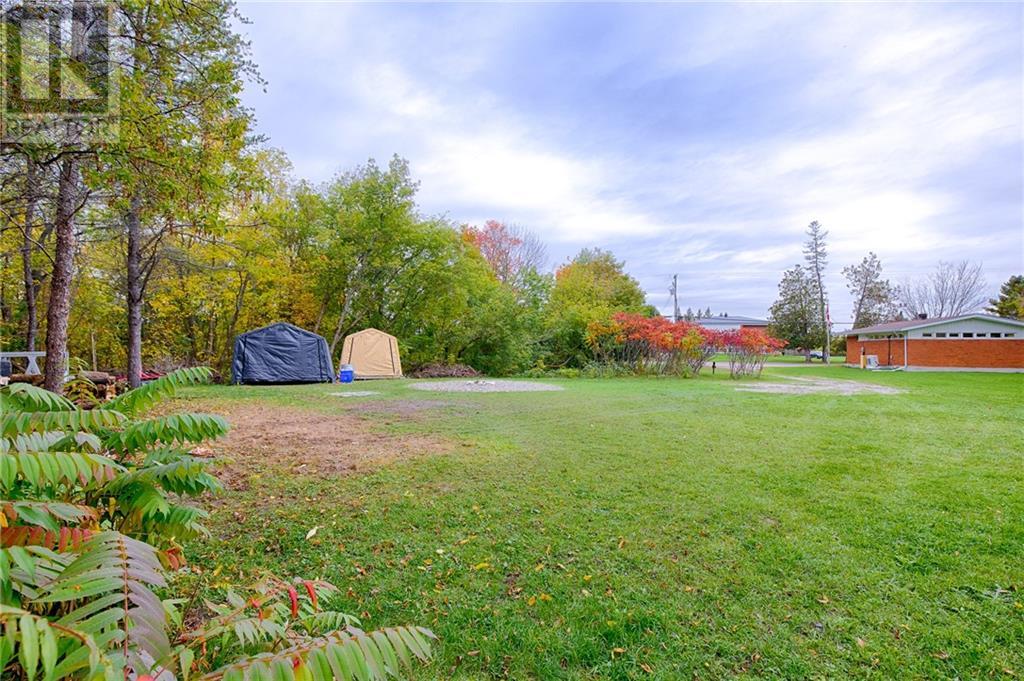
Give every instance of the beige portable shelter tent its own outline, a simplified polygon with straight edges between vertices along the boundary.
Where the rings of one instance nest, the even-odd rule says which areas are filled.
[[[353,366],[356,379],[383,378],[402,378],[402,370],[397,341],[395,337],[374,328],[368,328],[348,336],[344,340],[340,364],[349,364]]]

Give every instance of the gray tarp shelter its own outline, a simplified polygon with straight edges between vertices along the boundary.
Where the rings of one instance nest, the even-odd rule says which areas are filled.
[[[240,334],[235,341],[232,373],[233,383],[303,383],[330,382],[333,378],[333,367],[327,344],[323,337],[290,324],[281,322]]]

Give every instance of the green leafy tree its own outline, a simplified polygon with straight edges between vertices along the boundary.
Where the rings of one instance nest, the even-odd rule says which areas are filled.
[[[582,366],[592,356],[586,341],[588,324],[609,319],[616,312],[652,314],[652,308],[645,303],[645,295],[638,282],[624,271],[624,263],[616,259],[612,253],[598,249],[584,249],[572,260],[557,271],[546,312],[546,338],[549,360],[553,365]]]
[[[812,274],[800,264],[785,272],[779,285],[778,297],[770,309],[770,334],[785,341],[789,347],[803,349],[809,362],[811,350],[819,344],[822,336],[821,320],[816,307],[816,283]]]
[[[412,302],[407,298],[397,301],[395,295],[399,280],[417,272],[443,245],[435,224],[423,224],[417,215],[414,198],[419,184],[411,178],[407,161],[395,155],[384,169],[372,159],[354,171],[340,176],[326,189],[319,214],[327,241],[316,285],[326,314],[334,317],[333,332],[329,340],[332,355],[344,336],[367,325],[372,313],[384,307],[402,307]]]
[[[1001,317],[1017,319],[1024,319],[1024,275],[1013,275],[1001,286],[999,296],[989,300],[987,311]]]
[[[847,287],[853,298],[854,320],[854,328],[862,328],[894,319],[899,313],[897,301],[897,288],[888,281],[882,278],[882,263],[872,251],[857,265],[846,266],[843,270],[843,274],[847,281]]]
[[[176,233],[205,234],[221,230],[223,207],[231,193],[245,183],[244,158],[250,115],[239,101],[244,76],[256,74],[247,58],[247,45],[231,27],[236,15],[233,4],[219,0],[197,4],[172,0],[168,2],[117,3],[114,16],[117,30],[123,37],[125,69],[120,85],[120,132],[116,142],[104,148],[88,183],[108,195],[109,220],[124,251],[123,282],[127,320],[127,373],[130,386],[138,387],[142,368],[142,330],[147,289],[162,259],[175,252],[170,246]]]

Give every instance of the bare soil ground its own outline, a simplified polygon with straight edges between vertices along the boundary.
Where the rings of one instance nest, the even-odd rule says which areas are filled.
[[[537,382],[481,379],[464,381],[446,381],[418,382],[411,385],[413,389],[443,392],[468,392],[472,393],[501,392],[522,392],[555,391],[564,390],[561,386]]]
[[[889,387],[856,381],[807,377],[785,377],[789,382],[777,382],[750,384],[739,386],[735,390],[746,392],[790,394],[796,395],[826,393],[844,395],[873,394],[899,394],[905,391]]]
[[[381,432],[351,410],[340,414],[330,414],[265,405],[239,404],[235,405],[218,405],[216,411],[227,419],[232,428],[227,437],[211,444],[209,453],[218,457],[222,462],[217,471],[218,476],[230,489],[246,489],[250,475],[268,467],[299,475],[343,475],[371,469],[387,463],[423,455],[450,451],[453,445],[442,438],[428,435],[396,434]]]

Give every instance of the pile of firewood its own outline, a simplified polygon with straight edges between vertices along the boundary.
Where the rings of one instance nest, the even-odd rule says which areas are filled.
[[[435,363],[428,364],[411,372],[407,376],[413,378],[458,378],[463,377],[467,378],[481,376],[479,372],[471,367],[463,364],[446,364]]]

